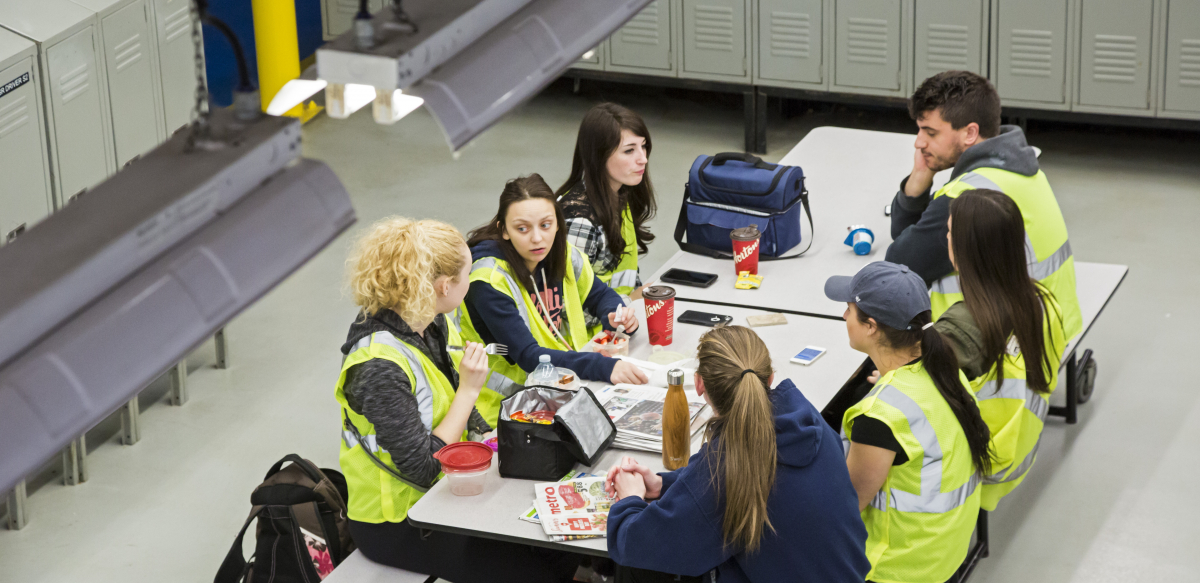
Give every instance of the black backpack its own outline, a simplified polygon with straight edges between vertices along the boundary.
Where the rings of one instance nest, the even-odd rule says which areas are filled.
[[[350,535],[346,501],[348,497],[345,478],[339,471],[320,468],[295,454],[289,454],[271,467],[264,480],[251,494],[252,510],[215,577],[214,583],[317,583],[355,549]],[[256,550],[249,563],[244,558],[242,549],[244,533],[257,517]]]

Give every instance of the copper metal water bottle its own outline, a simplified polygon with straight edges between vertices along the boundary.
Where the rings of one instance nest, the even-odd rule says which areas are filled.
[[[668,470],[676,470],[688,465],[690,454],[690,413],[689,404],[683,388],[683,370],[672,369],[667,373],[668,389],[664,402],[662,422],[663,438],[662,458],[664,467]]]

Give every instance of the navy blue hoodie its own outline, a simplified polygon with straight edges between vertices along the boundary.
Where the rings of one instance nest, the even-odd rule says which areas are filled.
[[[768,393],[774,410],[778,461],[775,484],[768,500],[768,517],[775,530],[766,529],[760,548],[752,555],[724,545],[722,530],[724,498],[713,493],[707,445],[691,458],[686,468],[662,474],[664,491],[658,500],[648,503],[637,497],[622,498],[609,512],[607,539],[610,557],[620,565],[688,576],[701,576],[716,568],[720,583],[817,582],[862,582],[871,568],[864,551],[867,533],[859,514],[857,495],[849,477],[840,439],[789,379]]]
[[[590,352],[568,352],[544,348],[537,343],[511,298],[484,281],[471,282],[465,302],[472,323],[484,342],[505,344],[508,348],[508,358],[528,374],[538,365],[540,354],[550,354],[553,365],[573,370],[584,379],[608,382],[617,359]],[[609,325],[607,315],[623,305],[620,296],[596,277],[590,291],[583,303],[583,310],[596,316],[601,320],[605,329],[612,329]],[[548,282],[549,290],[542,289],[540,264],[535,270],[538,290],[553,318],[566,317],[561,297],[563,288],[561,280]],[[486,257],[506,260],[497,241],[484,241],[471,248],[473,262]],[[529,293],[523,289],[519,293]]]

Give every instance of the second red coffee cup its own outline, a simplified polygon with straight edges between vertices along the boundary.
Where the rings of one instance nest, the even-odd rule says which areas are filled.
[[[750,226],[732,230],[730,234],[735,265],[735,276],[747,271],[754,275],[758,275],[758,268],[759,250],[761,233],[755,223]]]
[[[669,346],[673,341],[673,330],[675,290],[668,286],[649,286],[643,289],[647,326],[650,345]]]

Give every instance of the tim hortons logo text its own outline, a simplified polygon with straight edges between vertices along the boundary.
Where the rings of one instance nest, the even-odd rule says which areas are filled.
[[[647,318],[651,317],[665,305],[666,301],[656,301],[646,306]]]
[[[735,253],[734,260],[739,263],[743,261],[753,253],[757,252],[759,245],[759,240],[755,240],[751,243],[743,248],[741,252]]]

